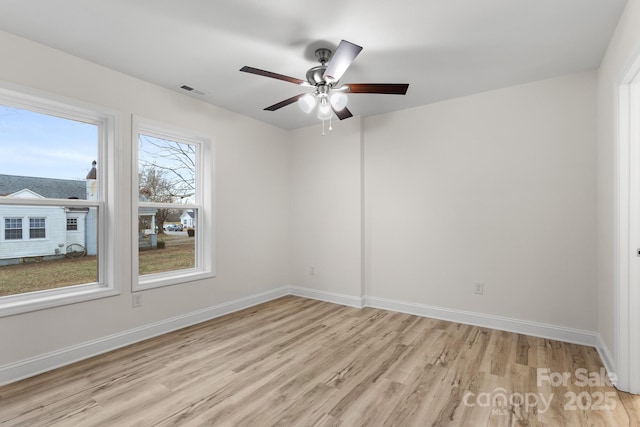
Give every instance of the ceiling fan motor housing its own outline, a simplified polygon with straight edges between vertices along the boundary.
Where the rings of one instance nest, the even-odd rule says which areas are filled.
[[[315,50],[315,55],[321,65],[312,68],[307,71],[306,76],[308,82],[313,86],[326,85],[327,83],[324,78],[324,74],[327,68],[326,64],[330,58],[332,53],[331,49],[324,48],[320,48]]]
[[[326,65],[321,65],[312,68],[307,71],[306,76],[307,81],[312,85],[315,86],[326,84],[326,82],[323,76],[326,69]]]

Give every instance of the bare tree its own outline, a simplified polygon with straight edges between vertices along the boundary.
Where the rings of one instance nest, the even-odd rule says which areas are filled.
[[[174,141],[140,135],[141,150],[140,163],[140,170],[152,168],[160,172],[164,172],[163,176],[171,185],[171,193],[173,198],[170,202],[179,203],[185,201],[193,197],[195,193],[196,157],[195,146],[191,144],[182,143]]]
[[[139,171],[140,195],[145,197],[148,201],[176,205],[177,209],[181,204],[194,202],[196,179],[196,145],[139,134]],[[163,226],[169,215],[179,211],[175,209],[164,208],[157,211],[156,218],[158,225],[158,233],[163,233]]]
[[[171,203],[175,201],[176,197],[174,193],[174,186],[172,182],[166,178],[167,171],[157,169],[153,166],[146,166],[139,171],[139,194],[142,199],[146,201],[164,203]],[[158,228],[158,233],[163,235],[163,225],[170,213],[170,209],[158,209],[156,213],[156,224]],[[143,218],[139,217],[140,227],[147,228]]]

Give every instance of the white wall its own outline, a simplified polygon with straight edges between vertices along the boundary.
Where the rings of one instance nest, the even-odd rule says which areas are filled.
[[[612,354],[612,364],[618,358],[615,327],[617,314],[616,309],[616,264],[615,260],[616,248],[616,206],[618,202],[616,198],[617,183],[616,170],[617,142],[617,125],[618,93],[619,87],[626,70],[640,53],[640,0],[629,0],[601,64],[598,77],[598,286],[598,330],[606,347]]]
[[[365,119],[365,133],[367,285],[367,295],[593,331],[595,327],[596,184],[596,78],[594,72],[584,72]],[[473,295],[473,283],[484,282],[484,296]]]
[[[115,110],[122,115],[121,137],[125,147],[120,154],[118,188],[131,188],[131,115],[135,114],[173,126],[190,129],[215,141],[215,169],[215,186],[217,238],[217,275],[215,279],[176,285],[143,292],[143,306],[133,310],[130,279],[132,238],[130,203],[131,197],[126,190],[119,195],[116,217],[119,229],[109,231],[116,234],[123,261],[115,277],[123,293],[118,296],[8,317],[0,318],[0,367],[20,361],[203,309],[286,285],[289,271],[289,166],[288,133],[282,130],[136,79],[35,43],[4,33],[0,33],[1,80]]]
[[[333,130],[323,136],[321,126],[315,126],[291,131],[291,284],[309,289],[336,294],[346,295],[360,299],[362,279],[361,270],[361,223],[361,119],[357,117],[340,122],[333,121]],[[314,267],[314,275],[309,271]]]

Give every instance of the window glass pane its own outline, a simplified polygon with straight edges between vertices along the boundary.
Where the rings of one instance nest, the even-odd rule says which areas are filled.
[[[13,240],[22,239],[22,218],[5,218],[5,240]]]
[[[66,206],[54,202],[50,205],[30,205],[34,199],[74,199],[98,201],[98,165],[99,129],[96,124],[39,113],[4,105],[0,105],[0,186],[0,224],[3,228],[0,238],[0,296],[98,282],[97,253],[98,245],[97,208]],[[25,200],[25,206],[3,203],[7,198]],[[68,218],[75,218],[75,229],[69,230]]]
[[[76,218],[71,217],[67,217],[67,231],[78,231],[78,219]]]
[[[45,218],[30,218],[29,221],[30,226],[29,231],[29,235],[30,239],[45,238],[46,236]]]
[[[196,242],[195,231],[198,208],[181,208],[180,205],[197,203],[196,174],[196,167],[198,148],[196,144],[148,135],[143,132],[138,137],[138,177],[139,201],[153,204],[139,207],[138,236],[138,269],[139,275],[163,273],[174,273],[179,276],[183,270],[198,268],[196,260]]]
[[[196,185],[196,146],[191,144],[139,134],[139,162],[138,167],[140,200],[145,201],[165,203],[195,203]]]
[[[195,232],[196,213],[192,210],[147,208],[139,207],[138,236],[139,260],[139,275],[169,272],[179,270],[191,269],[196,267],[195,256],[196,241]],[[164,216],[166,224],[162,233],[159,233],[157,218],[160,215]],[[184,220],[189,226],[185,226],[180,222]]]

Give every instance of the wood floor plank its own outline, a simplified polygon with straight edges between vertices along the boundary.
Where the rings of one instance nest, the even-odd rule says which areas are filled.
[[[423,368],[417,368],[411,377],[412,381],[406,384],[401,392],[400,403],[386,416],[382,425],[389,426],[405,426],[415,424],[432,425],[434,421],[433,416],[446,402],[446,397],[442,395],[444,390],[446,395],[447,380],[446,379],[449,369],[438,365],[428,365]],[[441,400],[439,396],[443,397]]]
[[[370,308],[357,309],[319,301],[289,296],[129,346],[0,388],[0,426],[64,426],[107,425],[130,426],[198,425],[263,426],[526,426],[638,426],[640,422],[640,397],[618,392],[608,384],[578,383],[579,372],[598,373],[603,368],[595,348]],[[562,385],[539,379],[540,372],[556,376],[570,376]],[[606,394],[611,407],[593,408],[595,401]]]

